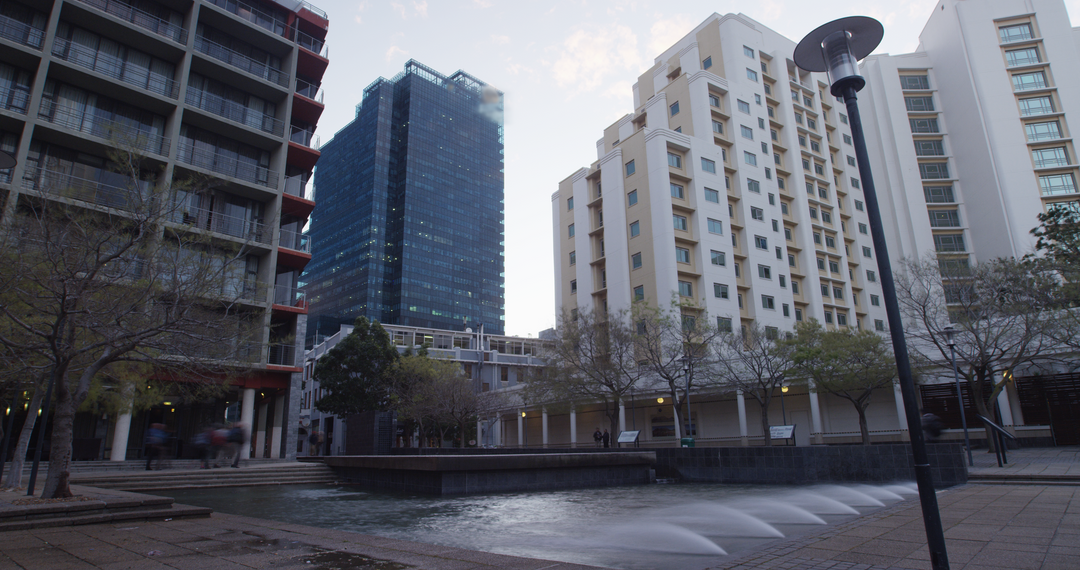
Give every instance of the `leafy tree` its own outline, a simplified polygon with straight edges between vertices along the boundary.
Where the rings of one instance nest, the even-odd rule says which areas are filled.
[[[815,319],[797,324],[795,337],[784,342],[791,347],[792,353],[793,372],[801,375],[811,381],[811,389],[816,392],[833,394],[850,402],[855,408],[858,414],[863,445],[871,445],[866,416],[866,410],[875,391],[892,386],[897,380],[896,364],[889,344],[878,334],[865,330],[853,331],[849,329],[824,330]]]
[[[153,378],[185,380],[174,384],[179,391],[198,385],[221,389],[234,371],[247,367],[258,355],[250,349],[263,333],[261,311],[245,312],[242,299],[252,299],[243,273],[246,249],[221,244],[183,224],[177,193],[205,190],[200,181],[156,181],[160,173],[146,169],[139,154],[118,149],[111,157],[110,183],[89,183],[47,170],[27,167],[34,183],[7,212],[0,237],[5,245],[0,261],[6,269],[0,276],[0,354],[5,368],[54,385],[53,423],[49,467],[42,495],[48,499],[72,495],[68,484],[74,414],[89,397],[94,380],[102,376],[124,378],[111,372],[140,362]]]
[[[533,370],[525,382],[523,397],[526,401],[543,402],[555,405],[577,401],[598,401],[602,403],[612,433],[618,433],[619,405],[640,379],[643,371],[638,365],[635,355],[636,339],[629,312],[610,313],[593,311],[579,314],[562,313],[555,339],[542,345],[542,355],[549,366]]]
[[[761,425],[765,439],[765,445],[771,445],[771,437],[768,410],[775,390],[783,385],[790,373],[793,345],[780,339],[778,331],[770,331],[756,325],[738,333],[728,333],[717,338],[713,345],[716,363],[715,367],[716,383],[722,386],[739,390],[753,398],[759,404],[761,411]]]
[[[1055,286],[1047,288],[1046,303],[1054,313],[1055,326],[1048,331],[1055,342],[1073,349],[1080,348],[1080,294],[1080,211],[1063,207],[1053,207],[1046,212],[1037,215],[1041,225],[1030,232],[1038,238],[1035,248],[1035,254],[1025,256],[1024,262],[1033,271]]]
[[[315,407],[323,412],[343,416],[374,410],[387,410],[390,403],[390,392],[400,357],[388,334],[379,322],[360,317],[355,321],[353,330],[322,357],[317,360],[313,376],[328,393],[315,402]]]

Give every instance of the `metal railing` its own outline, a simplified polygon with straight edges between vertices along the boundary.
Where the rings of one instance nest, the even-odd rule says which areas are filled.
[[[1015,436],[1007,431],[1003,428],[981,414],[975,415],[983,422],[985,426],[991,428],[993,435],[995,439],[994,444],[998,466],[1001,467],[1008,463],[1006,452],[1006,439],[1011,440],[1016,440]]]
[[[308,99],[321,103],[323,103],[323,92],[320,86],[310,83],[299,78],[296,78],[296,84],[295,93],[303,96]]]
[[[38,117],[50,123],[86,134],[106,139],[112,144],[116,144],[142,151],[167,156],[170,148],[169,139],[163,136],[148,133],[132,125],[105,119],[95,116],[93,107],[88,107],[82,112],[57,104],[53,101],[43,101]]]
[[[210,3],[258,26],[288,39],[288,28],[283,20],[275,17],[275,16],[246,3],[233,0],[209,0]]]
[[[22,187],[27,190],[35,190],[65,198],[75,199],[97,205],[121,210],[130,209],[132,199],[142,193],[131,188],[99,181],[77,177],[69,174],[40,167],[28,167],[23,176]]]
[[[29,98],[29,90],[25,91],[5,86],[0,86],[0,108],[13,111],[22,114],[26,114]]]
[[[62,38],[56,38],[53,45],[52,54],[59,59],[84,67],[110,77],[146,90],[174,99],[178,97],[179,84],[172,79],[151,73],[149,69],[127,64],[124,60],[113,55],[91,49]]]
[[[45,32],[43,29],[39,29],[32,26],[9,17],[0,15],[0,37],[31,47],[38,49],[42,49]]]
[[[310,253],[310,243],[309,236],[300,232],[295,231],[282,228],[279,235],[279,246],[301,252]]]
[[[328,59],[329,56],[327,43],[323,40],[301,31],[295,30],[295,41],[297,45],[315,54]]]
[[[320,139],[318,135],[315,135],[313,131],[294,126],[291,129],[290,141],[294,142],[313,149],[318,150],[320,146]]]
[[[180,141],[177,159],[181,162],[214,172],[273,189],[278,189],[278,173],[270,169],[217,153],[199,150],[195,148],[194,141],[190,139]]]
[[[303,290],[285,285],[275,285],[275,290],[273,303],[278,305],[294,307],[303,307],[306,303],[306,295]]]
[[[79,1],[125,21],[164,37],[182,45],[186,44],[189,32],[184,28],[121,1],[113,0],[79,0]]]
[[[296,366],[295,349],[295,345],[291,344],[277,343],[270,343],[267,361],[267,364],[282,366]]]
[[[203,36],[197,36],[195,43],[196,51],[223,62],[257,77],[285,87],[289,85],[290,78],[289,74],[222,45],[207,39]]]
[[[306,185],[303,177],[298,175],[286,178],[285,183],[285,193],[294,196],[310,200],[309,193],[305,190]]]
[[[185,103],[229,120],[238,123],[280,136],[284,134],[284,122],[275,118],[219,96],[197,88],[189,87],[186,92]]]
[[[323,10],[317,7],[310,3],[305,0],[300,3],[300,6],[315,14],[323,19],[328,20],[328,14]]]
[[[174,222],[195,227],[204,230],[210,231],[264,244],[271,244],[271,234],[267,229],[266,224],[256,220],[250,220],[235,216],[231,216],[203,208],[181,208],[174,215]]]

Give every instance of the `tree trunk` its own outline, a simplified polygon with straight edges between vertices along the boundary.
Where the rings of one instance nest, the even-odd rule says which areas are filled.
[[[73,496],[69,485],[70,471],[69,471],[72,452],[73,423],[76,407],[73,401],[71,392],[64,386],[65,378],[56,378],[56,385],[57,394],[53,419],[48,472],[44,488],[42,492],[42,498],[64,498]]]
[[[997,449],[995,434],[989,426],[984,425],[984,429],[986,434],[986,439],[988,446],[988,453],[996,453]],[[980,397],[976,397],[974,400],[979,414],[987,418],[993,418],[985,401]]]
[[[858,412],[860,429],[862,437],[862,443],[865,447],[871,445],[870,436],[864,407],[856,405],[856,408]]]
[[[4,489],[21,487],[22,475],[24,463],[32,433],[36,424],[38,416],[36,410],[40,408],[44,393],[41,389],[36,387],[27,411],[27,416],[25,420],[16,445],[9,472],[3,484]]]
[[[761,406],[761,422],[764,435],[765,447],[771,446],[771,433],[769,424],[767,403]]]

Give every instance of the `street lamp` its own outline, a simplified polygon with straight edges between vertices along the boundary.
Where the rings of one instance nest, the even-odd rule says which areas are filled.
[[[781,387],[781,394],[782,414],[783,424],[787,426],[786,415],[786,408],[784,402],[784,396],[789,390],[789,388],[786,384]]]
[[[925,443],[921,429],[921,421],[886,242],[857,102],[857,92],[865,86],[865,79],[859,75],[857,62],[871,53],[879,45],[884,33],[881,23],[870,17],[856,16],[835,20],[819,27],[803,38],[794,51],[793,58],[798,68],[813,72],[827,72],[831,83],[830,94],[843,98],[846,106],[860,174],[873,243],[875,248],[882,289],[907,420],[916,476],[932,567],[936,570],[947,570],[949,566],[946,546]]]
[[[965,444],[969,462],[969,467],[973,467],[973,461],[969,438],[968,427],[966,423],[966,416],[964,402],[962,395],[955,358],[955,336],[957,331],[950,325],[943,328],[946,342],[950,349],[952,366],[954,374],[961,418],[962,426],[964,430]]]
[[[683,437],[689,438],[693,436],[691,434],[692,428],[692,424],[690,406],[689,391],[691,364],[688,356],[684,356],[681,360],[683,363],[683,371],[685,382],[686,423],[686,430]]]

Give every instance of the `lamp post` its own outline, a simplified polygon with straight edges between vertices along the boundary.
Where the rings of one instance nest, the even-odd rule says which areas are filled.
[[[691,364],[688,356],[684,356],[682,359],[683,365],[683,370],[685,382],[686,423],[686,430],[684,437],[688,438],[692,437],[692,425],[689,394],[690,378]]]
[[[782,416],[783,424],[787,426],[786,417],[786,408],[784,402],[784,396],[789,390],[789,388],[786,384],[781,387],[781,394]]]
[[[879,45],[884,33],[881,23],[869,17],[855,16],[840,19],[824,24],[808,34],[796,47],[793,58],[799,68],[813,72],[828,72],[832,95],[843,97],[848,113],[858,168],[863,182],[863,190],[873,243],[875,247],[883,294],[907,421],[931,563],[934,570],[947,570],[949,566],[946,546],[925,443],[921,429],[921,421],[885,237],[857,102],[857,92],[865,86],[865,79],[859,75],[857,62],[871,53]]]
[[[973,467],[973,461],[969,438],[969,433],[966,421],[966,416],[964,402],[962,395],[955,357],[955,340],[956,330],[950,325],[943,328],[947,346],[949,346],[951,355],[951,362],[953,370],[959,404],[962,425],[964,432],[965,442],[969,463],[969,467]]]

